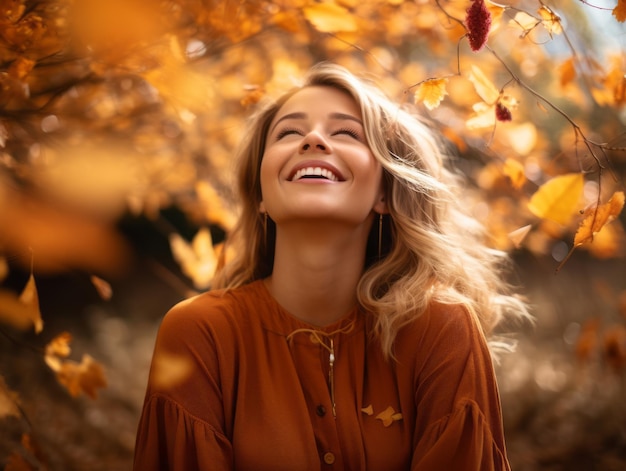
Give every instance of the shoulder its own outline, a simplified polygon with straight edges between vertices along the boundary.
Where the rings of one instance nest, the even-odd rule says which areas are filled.
[[[163,319],[160,332],[174,334],[179,337],[204,335],[213,332],[222,333],[232,329],[249,319],[250,305],[254,305],[258,295],[257,291],[253,285],[247,285],[229,290],[220,290],[210,291],[184,300],[178,303],[167,312]]]
[[[486,339],[478,322],[465,306],[458,304],[449,304],[433,303],[420,315],[416,317],[399,332],[396,341],[396,350],[398,354],[409,355],[417,354],[424,359],[429,358],[434,359],[444,357],[456,357],[460,360],[476,353],[489,356]]]

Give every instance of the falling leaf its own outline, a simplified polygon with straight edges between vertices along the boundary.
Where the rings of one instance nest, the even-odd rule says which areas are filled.
[[[477,52],[483,48],[487,41],[491,25],[492,19],[490,11],[485,5],[484,0],[472,0],[472,4],[467,11],[465,23],[468,30],[468,38],[472,51]]]
[[[503,172],[510,180],[513,188],[518,189],[522,187],[526,181],[525,172],[524,166],[518,161],[510,158],[505,161],[503,168]]]
[[[579,246],[587,242],[593,241],[594,235],[600,231],[606,225],[613,221],[621,212],[624,206],[625,198],[624,192],[619,191],[614,193],[608,202],[598,207],[590,208],[585,212],[586,216],[580,225],[576,233],[574,240],[574,245]]]
[[[626,21],[626,0],[618,0],[617,6],[613,9],[612,13],[615,17],[617,21],[622,22],[622,23]]]
[[[361,409],[361,411],[367,415],[373,415],[373,407],[371,404],[366,407]]]
[[[69,344],[72,338],[69,333],[65,332],[56,337],[46,345],[44,359],[47,365],[55,372],[57,379],[69,392],[74,397],[84,393],[93,399],[97,397],[97,388],[106,387],[107,383],[103,367],[89,355],[84,354],[80,363],[66,359],[71,352]]]
[[[8,386],[2,376],[0,376],[0,419],[9,416],[20,417],[19,402],[19,398],[18,394],[12,391]]]
[[[491,105],[495,104],[498,100],[500,93],[492,82],[478,66],[472,65],[468,78],[472,83],[476,91],[485,103]]]
[[[420,84],[415,93],[415,99],[416,103],[421,101],[430,110],[437,108],[443,99],[448,94],[446,87],[449,79],[443,78],[441,79],[430,79]]]
[[[536,216],[545,219],[551,220],[560,224],[566,225],[576,211],[576,209],[583,191],[584,177],[582,173],[573,173],[555,177],[543,184],[532,196],[528,205],[529,210]]]
[[[217,268],[218,260],[213,246],[210,232],[208,228],[203,228],[198,231],[191,244],[187,242],[177,233],[170,234],[170,248],[175,259],[179,264],[183,273],[193,281],[194,285],[197,289],[204,289],[208,288]]]
[[[480,129],[482,128],[493,127],[496,121],[496,117],[494,111],[494,106],[491,106],[483,102],[480,102],[473,105],[474,115],[467,120],[466,125],[468,129]]]
[[[99,277],[93,275],[90,276],[90,280],[93,285],[101,298],[104,300],[110,300],[112,296],[112,289],[110,284],[106,281]]]
[[[507,235],[515,247],[519,249],[522,245],[522,244],[526,237],[529,233],[533,225],[526,225],[511,232]]]
[[[377,415],[375,418],[381,420],[384,426],[388,427],[394,422],[402,419],[402,413],[396,413],[393,407],[389,406],[382,412]]]
[[[304,13],[309,22],[320,32],[326,33],[347,32],[353,32],[357,30],[357,23],[353,15],[345,8],[334,3],[324,2],[311,5],[304,8]]]
[[[34,329],[36,333],[40,333],[43,329],[43,322],[41,315],[39,304],[38,295],[35,279],[33,273],[31,273],[27,282],[20,296],[20,300],[28,309],[30,317],[33,323]]]
[[[56,375],[59,382],[64,385],[72,396],[76,397],[83,393],[94,399],[97,397],[97,390],[107,386],[107,382],[103,367],[89,355],[84,354],[80,363],[69,360],[63,361],[58,371],[56,371]]]
[[[557,70],[559,74],[560,78],[560,83],[561,87],[564,87],[573,81],[576,77],[576,71],[575,66],[574,59],[570,57],[570,58],[558,66]]]

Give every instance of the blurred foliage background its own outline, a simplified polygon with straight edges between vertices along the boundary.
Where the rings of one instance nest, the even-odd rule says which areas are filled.
[[[487,227],[493,247],[511,252],[516,264],[514,278],[533,304],[537,325],[518,327],[518,350],[504,357],[498,367],[511,460],[515,470],[626,470],[626,277],[623,194],[626,177],[626,4],[624,0],[484,2],[489,17],[467,17],[472,0],[288,0],[266,1],[198,0],[0,0],[0,380],[0,463],[5,469],[96,470],[128,469],[154,339],[160,318],[173,303],[210,285],[222,243],[237,214],[232,178],[233,152],[255,103],[289,89],[309,66],[327,59],[375,80],[400,104],[415,102],[419,110],[432,119],[459,152],[453,163],[468,179],[468,203]],[[467,40],[484,28],[486,44],[476,49]]]

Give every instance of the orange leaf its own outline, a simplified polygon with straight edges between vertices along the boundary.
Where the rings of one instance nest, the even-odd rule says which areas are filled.
[[[573,58],[569,58],[569,59],[562,63],[558,68],[558,72],[560,76],[560,83],[561,87],[564,87],[575,79],[576,75],[576,71]]]
[[[626,0],[618,0],[618,2],[617,6],[613,9],[612,13],[618,21],[623,23],[626,19]]]
[[[2,376],[0,376],[0,419],[9,416],[20,417],[19,403],[19,399],[18,394],[10,390]]]
[[[91,356],[84,354],[81,363],[68,360],[62,362],[60,368],[57,372],[57,378],[60,383],[65,386],[71,395],[75,397],[83,393],[94,399],[97,397],[97,389],[107,386],[106,377],[102,365],[94,360]]]
[[[37,290],[34,275],[31,273],[30,277],[21,294],[19,299],[28,309],[36,333],[40,333],[43,329],[43,322],[41,316]]]
[[[193,365],[190,359],[184,356],[164,353],[160,353],[154,357],[151,375],[151,382],[161,388],[168,388],[174,386],[183,382],[191,376],[193,372]]]
[[[217,267],[218,261],[212,242],[210,231],[206,228],[203,228],[198,231],[191,244],[187,242],[178,234],[174,233],[170,235],[170,246],[174,258],[179,264],[183,273],[193,281],[194,285],[197,289],[206,289],[209,285],[215,273]]]
[[[304,13],[309,22],[320,32],[330,33],[341,32],[353,32],[357,30],[357,23],[353,15],[345,8],[333,3],[326,2],[324,3],[317,3],[304,8]]]
[[[575,211],[583,191],[584,179],[582,173],[575,173],[573,174],[567,174],[555,177],[543,184],[532,196],[528,205],[529,210],[537,217],[550,220],[565,225],[569,222]]]
[[[446,87],[448,79],[442,78],[440,79],[430,79],[420,84],[415,93],[415,103],[422,101],[426,107],[430,110],[437,108],[443,99],[448,94]]]
[[[576,233],[574,240],[574,245],[579,246],[587,242],[593,241],[594,235],[600,231],[605,225],[613,221],[621,212],[624,206],[625,198],[624,192],[619,191],[614,193],[608,202],[596,208],[592,208],[586,211],[586,216],[580,225]]]
[[[106,281],[99,277],[92,275],[90,278],[91,283],[93,284],[97,291],[99,295],[103,300],[107,300],[111,299],[112,295],[112,289],[110,284]]]

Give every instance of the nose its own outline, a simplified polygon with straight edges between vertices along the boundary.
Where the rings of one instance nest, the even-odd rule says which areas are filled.
[[[323,137],[316,131],[312,131],[307,134],[303,137],[300,147],[300,153],[313,152],[318,151],[316,152],[329,153],[330,151],[330,146]]]

